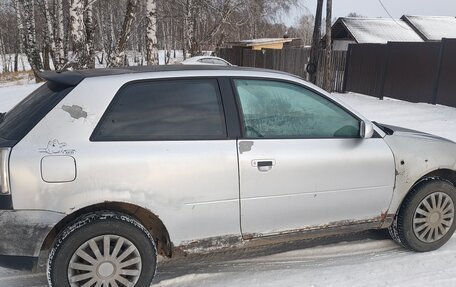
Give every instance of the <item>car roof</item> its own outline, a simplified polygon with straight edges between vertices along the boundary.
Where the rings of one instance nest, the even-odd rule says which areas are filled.
[[[196,71],[222,71],[226,70],[233,71],[269,72],[270,73],[284,74],[292,76],[291,74],[279,71],[245,67],[209,65],[161,65],[159,66],[138,66],[114,68],[91,69],[57,72],[59,71],[45,71],[40,73],[39,75],[42,79],[59,84],[67,86],[76,86],[82,81],[87,78],[99,77],[117,75],[143,73],[163,72]]]

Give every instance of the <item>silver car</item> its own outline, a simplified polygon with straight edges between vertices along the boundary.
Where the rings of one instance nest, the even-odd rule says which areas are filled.
[[[229,66],[233,66],[232,64],[225,60],[221,58],[212,56],[196,56],[185,60],[181,62],[181,64],[186,65],[210,65]]]
[[[0,225],[0,254],[30,258],[46,257],[49,286],[148,286],[154,278],[158,255],[169,257],[178,254],[247,246],[261,242],[296,239],[339,232],[389,228],[392,238],[406,248],[417,251],[435,250],[449,240],[455,230],[456,174],[456,144],[448,140],[419,132],[371,122],[318,88],[292,75],[266,70],[213,66],[171,66],[165,67],[106,69],[42,74],[48,81],[2,117],[0,127]]]

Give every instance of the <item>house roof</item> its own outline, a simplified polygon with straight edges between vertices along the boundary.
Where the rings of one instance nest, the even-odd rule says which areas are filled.
[[[417,32],[413,29],[404,21],[399,19],[379,18],[342,17],[335,22],[332,28],[333,39],[351,39],[361,44],[364,43],[386,43],[391,41],[394,42],[423,42],[423,40]]]
[[[443,38],[456,38],[456,17],[448,16],[414,16],[404,15],[401,19],[408,23],[425,41],[439,41]]]
[[[291,38],[261,38],[259,39],[255,39],[243,40],[236,42],[229,42],[228,44],[235,46],[242,47],[250,47],[260,45],[274,44],[281,43],[286,43],[291,42],[295,39]]]

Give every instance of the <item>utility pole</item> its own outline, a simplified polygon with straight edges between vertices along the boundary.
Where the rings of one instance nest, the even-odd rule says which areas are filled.
[[[323,87],[326,91],[331,92],[332,92],[331,69],[331,62],[332,40],[332,35],[331,31],[332,21],[332,0],[327,0],[327,4],[326,25],[326,32],[325,43],[326,41],[325,55],[324,80]]]
[[[309,78],[310,82],[315,84],[317,79],[318,60],[320,47],[321,32],[322,12],[323,0],[317,0],[317,8],[315,18],[315,22],[312,41],[312,45],[310,55],[310,59],[306,69],[310,77]]]

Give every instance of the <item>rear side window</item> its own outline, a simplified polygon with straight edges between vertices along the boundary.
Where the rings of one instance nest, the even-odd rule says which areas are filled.
[[[195,79],[193,80],[173,80],[138,82],[131,83],[123,87],[114,98],[101,120],[91,138],[94,141],[131,141],[164,140],[211,139],[226,139],[226,131],[220,94],[217,79]]]
[[[0,137],[8,140],[19,141],[50,111],[75,87],[61,86],[51,82],[47,82],[41,86],[20,102],[8,112],[6,114],[3,121],[0,124]]]

